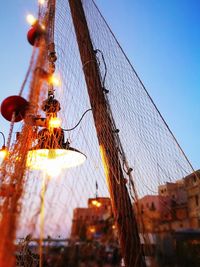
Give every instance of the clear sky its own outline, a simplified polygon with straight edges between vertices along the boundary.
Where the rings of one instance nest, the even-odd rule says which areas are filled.
[[[200,147],[200,140],[199,136],[200,128],[200,15],[200,0],[96,0],[97,4],[127,55],[168,124],[177,138],[180,144],[191,161],[195,168],[200,168],[200,159],[199,155]],[[26,40],[26,33],[28,29],[25,19],[27,13],[32,12],[36,14],[36,0],[15,0],[1,2],[0,17],[1,28],[0,57],[0,77],[1,81],[0,102],[6,97],[18,93],[30,60],[31,48]],[[0,130],[7,134],[9,123],[0,118]]]

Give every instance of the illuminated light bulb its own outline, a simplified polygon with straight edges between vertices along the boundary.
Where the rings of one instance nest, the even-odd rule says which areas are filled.
[[[99,207],[101,207],[101,203],[99,202],[97,202],[96,206]]]
[[[89,230],[91,233],[95,233],[96,230],[95,227],[90,227]]]
[[[37,21],[37,20],[32,14],[28,14],[26,18],[27,21],[30,25],[34,25]]]
[[[61,119],[60,119],[56,117],[51,117],[48,123],[49,128],[54,129],[55,128],[59,128],[61,125]]]
[[[6,147],[7,146],[2,146],[2,148],[0,150],[0,165],[1,165],[8,155],[8,151]]]
[[[0,158],[3,160],[7,157],[8,153],[9,152],[5,149],[0,149]]]
[[[38,0],[38,3],[42,5],[46,4],[45,3],[45,0]]]
[[[55,74],[54,74],[50,76],[48,80],[50,84],[51,84],[58,87],[59,86],[61,85],[61,80],[59,76]]]
[[[101,205],[101,203],[100,202],[96,200],[92,200],[92,205],[98,207],[102,206]]]
[[[114,231],[116,228],[116,227],[113,223],[112,228]]]
[[[44,32],[46,28],[44,24],[40,24],[40,27]]]
[[[97,201],[96,200],[92,200],[92,205],[96,206]]]

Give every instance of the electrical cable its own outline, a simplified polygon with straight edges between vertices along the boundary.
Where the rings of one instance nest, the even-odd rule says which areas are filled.
[[[3,140],[3,146],[5,146],[5,137],[4,133],[0,131],[1,136],[2,134]]]
[[[93,109],[89,109],[85,111],[78,122],[74,127],[68,129],[64,129],[62,128],[63,131],[71,131],[78,127],[86,113],[92,110]]]

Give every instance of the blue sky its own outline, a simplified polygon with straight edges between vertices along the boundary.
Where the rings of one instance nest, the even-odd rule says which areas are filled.
[[[180,144],[191,161],[195,168],[200,168],[200,159],[199,155],[200,145],[200,140],[199,136],[200,128],[200,22],[200,0],[122,0],[96,0],[97,4],[127,55],[168,124],[177,138]],[[13,1],[5,1],[1,3],[0,16],[1,27],[0,58],[0,77],[1,81],[0,102],[6,97],[18,93],[27,69],[32,48],[29,45],[26,40],[26,33],[28,29],[25,19],[27,13],[31,11],[36,14],[36,0],[17,0]],[[7,134],[9,123],[2,119],[0,119],[1,130]]]

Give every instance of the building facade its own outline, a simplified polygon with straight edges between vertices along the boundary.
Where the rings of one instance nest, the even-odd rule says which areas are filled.
[[[85,208],[78,208],[74,209],[73,216],[73,220],[71,234],[71,238],[81,240],[89,240],[98,239],[105,240],[113,237],[113,233],[115,232],[115,226],[113,222],[113,218],[111,208],[111,203],[109,198],[103,197],[98,197],[96,198],[92,198],[88,199],[88,206]]]
[[[185,177],[184,180],[188,201],[187,199],[188,207],[188,215],[190,222],[190,228],[196,229],[200,228],[200,170],[197,170],[197,171]]]

